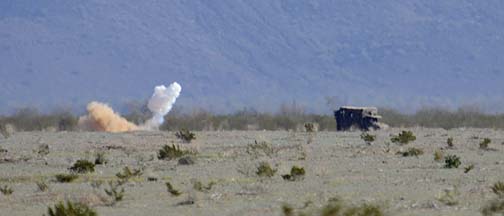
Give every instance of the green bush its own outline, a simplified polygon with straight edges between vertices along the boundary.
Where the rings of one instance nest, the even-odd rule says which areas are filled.
[[[192,132],[187,129],[184,128],[175,133],[175,136],[179,139],[183,140],[183,141],[188,143],[195,139],[196,139],[196,135]]]
[[[258,168],[257,169],[256,174],[260,177],[273,177],[277,170],[272,168],[271,167],[269,163],[265,162],[261,162]]]
[[[44,192],[50,189],[49,188],[49,187],[46,182],[42,181],[38,181],[37,183],[36,181],[37,189],[38,187],[39,191]]]
[[[498,181],[500,182],[495,183],[491,188],[492,190],[498,197],[503,198],[504,198],[504,182]]]
[[[447,168],[458,168],[461,164],[460,157],[459,157],[456,155],[447,155],[445,158],[445,163],[444,167]]]
[[[62,183],[69,183],[73,181],[79,177],[78,175],[74,174],[57,174],[56,176],[55,174],[56,181]]]
[[[79,160],[75,162],[73,166],[68,169],[75,173],[80,173],[80,174],[93,172],[95,171],[94,166],[95,168],[95,164],[89,161],[85,160]]]
[[[212,181],[210,182],[206,185],[205,185],[200,181],[197,181],[193,182],[193,189],[194,189],[201,192],[209,192],[216,183]]]
[[[316,128],[314,124],[312,123],[305,123],[304,126],[306,132],[311,133],[315,132],[316,130]]]
[[[256,139],[253,144],[248,144],[246,148],[246,153],[252,156],[258,158],[256,157],[264,156],[271,157],[277,153],[277,151],[273,148],[271,144],[270,144],[265,141],[258,142]]]
[[[125,183],[125,182],[129,181],[130,178],[140,176],[142,175],[142,171],[139,169],[135,169],[131,170],[128,166],[124,167],[122,172],[118,172],[116,175],[120,180],[121,183]]]
[[[496,199],[489,201],[481,210],[482,215],[485,216],[500,216],[504,215],[504,199]]]
[[[0,122],[0,134],[1,136],[2,134],[3,138],[9,138],[10,136],[10,134],[5,125],[6,124],[4,124]]]
[[[69,201],[68,200],[66,205],[62,202],[61,202],[55,205],[54,208],[48,207],[48,215],[51,216],[97,216],[97,214],[95,210],[84,204],[80,203],[73,203]]]
[[[97,165],[103,165],[107,163],[109,161],[106,159],[105,152],[97,152],[95,155],[95,159],[94,164]]]
[[[435,150],[434,155],[434,160],[437,162],[441,162],[444,157],[444,153],[440,150]]]
[[[327,204],[321,207],[321,209],[314,209],[318,211],[312,211],[311,214],[306,212],[297,212],[298,216],[318,215],[323,216],[384,216],[385,214],[381,207],[377,205],[367,204],[363,204],[355,206],[356,205],[349,205],[338,199],[333,198],[329,200]],[[284,216],[295,216],[297,211],[293,208],[288,205],[282,205],[282,211]],[[317,212],[319,214],[313,214]]]
[[[482,140],[479,144],[479,148],[483,150],[487,150],[489,146],[490,142],[491,144],[491,139],[487,138],[484,138],[483,141]]]
[[[473,169],[474,169],[475,165],[474,164],[470,164],[469,166],[464,167],[464,173],[468,173],[469,172]]]
[[[394,144],[395,143],[402,145],[409,144],[407,143],[412,142],[416,140],[416,136],[410,131],[403,131],[399,134],[394,136],[392,136],[391,140]]]
[[[448,137],[450,138],[447,138],[447,144],[449,148],[453,148],[454,146],[453,138],[452,137]]]
[[[376,135],[372,135],[365,132],[363,132],[360,136],[360,138],[366,142],[368,144],[370,144],[375,141],[376,137]]]
[[[409,148],[407,151],[403,152],[398,152],[404,157],[408,157],[413,156],[418,157],[419,155],[423,155],[423,150],[416,148]]]
[[[301,180],[303,179],[305,175],[305,171],[304,168],[295,166],[294,165],[291,169],[290,174],[281,175],[284,180],[290,181],[294,181]]]
[[[0,187],[0,191],[2,194],[8,196],[6,195],[10,195],[14,192],[12,188],[6,185],[2,186],[4,187]]]
[[[173,186],[170,182],[166,182],[165,184],[167,188],[167,190],[170,194],[174,196],[178,196],[182,194],[179,190],[175,189]]]
[[[192,154],[193,153],[187,150],[182,150],[178,145],[172,144],[172,146],[166,145],[163,146],[162,149],[159,150],[158,155],[158,159],[163,160],[170,160],[174,159],[179,158],[186,155]]]
[[[122,200],[124,196],[125,190],[122,186],[119,190],[119,186],[121,185],[121,182],[117,182],[109,181],[109,189],[104,189],[105,193],[110,197],[113,199],[112,205]]]
[[[495,216],[504,215],[504,182],[499,181],[494,184],[491,188],[493,192],[498,196],[494,199],[489,201],[482,207],[481,212],[483,216]]]

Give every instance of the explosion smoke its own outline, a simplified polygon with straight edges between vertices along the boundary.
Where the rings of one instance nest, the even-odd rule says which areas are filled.
[[[157,129],[164,121],[164,117],[172,108],[174,103],[175,103],[177,98],[180,94],[181,90],[181,86],[176,82],[174,82],[167,88],[163,85],[154,87],[156,88],[151,98],[148,103],[149,110],[153,113],[153,117],[146,122],[142,127],[146,129]]]
[[[177,82],[173,82],[168,88],[163,85],[154,87],[156,88],[148,103],[149,110],[153,113],[153,117],[140,126],[138,126],[128,121],[117,113],[114,112],[108,105],[98,102],[92,101],[94,102],[89,103],[87,107],[88,115],[80,117],[78,124],[81,129],[85,130],[96,131],[119,132],[138,130],[148,130],[157,129],[164,121],[164,117],[172,108],[181,91],[181,87]]]
[[[79,122],[78,123],[79,127],[85,130],[101,131],[114,132],[120,132],[136,130],[139,128],[134,124],[129,122],[118,114],[113,111],[108,105],[98,102],[90,102],[87,107],[88,115],[79,118]]]

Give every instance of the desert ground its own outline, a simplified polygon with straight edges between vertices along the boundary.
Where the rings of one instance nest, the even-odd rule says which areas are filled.
[[[504,181],[504,132],[491,129],[455,129],[451,130],[418,128],[393,128],[369,133],[377,136],[370,146],[360,138],[361,132],[333,132],[235,131],[195,132],[197,138],[189,144],[177,139],[174,132],[144,131],[125,133],[78,132],[17,132],[6,138],[0,138],[0,148],[4,149],[0,154],[0,186],[9,186],[14,192],[10,195],[0,194],[0,215],[41,215],[47,213],[47,209],[60,201],[70,200],[85,203],[94,208],[101,215],[282,215],[282,206],[287,204],[300,211],[314,211],[335,196],[350,204],[370,203],[381,206],[387,215],[446,215],[469,216],[480,215],[480,210],[485,203],[494,198],[491,187],[496,181]],[[103,152],[108,162],[103,165],[96,165],[95,172],[80,175],[74,182],[60,183],[55,180],[55,174],[69,173],[68,169],[79,159],[94,161],[97,152]],[[141,175],[133,177],[120,186],[125,189],[123,201],[114,202],[103,190],[110,188],[107,182],[117,180],[116,174],[126,167],[141,170]],[[178,160],[158,160],[158,152],[163,145],[173,145],[196,152],[192,157],[194,164],[187,165],[179,164]],[[434,161],[434,153],[437,149],[445,155],[454,154],[459,156],[462,163],[458,168],[444,168],[444,160]],[[399,145],[391,142],[390,137],[404,130],[411,130],[418,139],[406,145]],[[281,175],[289,173],[293,165],[305,168],[305,177],[295,181],[285,181]],[[273,177],[260,177],[255,173],[260,162],[268,162],[277,171]],[[411,147],[422,149],[424,154],[418,156],[404,157],[396,152],[405,151]],[[209,190],[195,190],[193,184],[199,181],[205,185],[211,182],[216,183]],[[170,182],[182,194],[176,197],[167,191],[166,182]],[[492,140],[487,149],[480,149],[479,144],[485,137]],[[267,143],[268,149],[254,149],[250,147],[257,143]],[[49,189],[41,192],[36,182],[45,182]],[[454,148],[447,148],[447,137],[453,137]],[[464,167],[474,165],[473,169],[465,173]]]

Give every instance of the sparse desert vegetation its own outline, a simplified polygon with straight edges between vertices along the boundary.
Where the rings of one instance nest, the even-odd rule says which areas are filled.
[[[488,150],[489,148],[489,144],[491,143],[491,139],[487,138],[484,138],[479,144],[479,148],[483,150]]]
[[[171,146],[167,145],[164,145],[163,148],[158,151],[158,159],[163,160],[170,160],[183,157],[183,156],[193,154],[191,151],[182,149],[179,145],[172,144]]]
[[[179,190],[175,189],[173,185],[169,182],[166,182],[165,185],[167,189],[167,190],[170,194],[174,196],[178,196],[182,194]]]
[[[0,191],[2,194],[7,196],[12,194],[15,191],[12,189],[13,188],[7,185],[2,185],[4,186],[0,186]]]
[[[113,205],[120,201],[122,201],[125,193],[125,191],[124,187],[121,187],[122,183],[119,181],[115,182],[113,181],[109,181],[108,186],[109,184],[109,188],[108,189],[104,189],[104,191],[111,199],[110,205]]]
[[[360,135],[361,139],[367,143],[369,145],[373,142],[375,141],[376,137],[376,135],[373,135],[365,132]]]
[[[183,141],[188,143],[195,139],[196,139],[196,137],[195,133],[192,132],[187,129],[183,128],[184,129],[180,129],[177,133],[176,131],[175,135],[178,139],[183,140]]]
[[[49,207],[47,211],[48,215],[49,216],[96,216],[98,215],[95,210],[89,207],[88,205],[80,203],[74,203],[70,201],[66,201],[66,205],[62,202],[55,204],[53,208]]]
[[[289,174],[282,175],[282,177],[284,180],[291,181],[298,181],[303,179],[305,175],[305,170],[303,167],[293,166],[291,169]]]
[[[498,181],[491,183],[481,180],[481,176],[496,179],[504,179],[501,169],[503,145],[491,145],[492,151],[480,151],[478,144],[486,137],[494,143],[504,142],[498,131],[486,129],[443,130],[419,128],[396,129],[368,132],[374,138],[373,145],[363,145],[372,139],[360,132],[306,132],[306,128],[299,131],[243,131],[197,132],[198,140],[190,143],[181,140],[172,132],[154,131],[111,134],[107,133],[72,132],[18,132],[13,134],[1,144],[4,150],[0,155],[0,186],[13,190],[12,195],[0,195],[0,208],[12,215],[42,215],[62,200],[85,204],[96,213],[102,215],[122,215],[126,212],[136,214],[137,206],[152,206],[143,210],[155,215],[154,208],[175,214],[217,215],[227,211],[234,215],[372,215],[459,215],[464,216],[485,215],[500,215],[502,186]],[[402,131],[411,131],[416,138],[414,143],[393,145],[388,138],[390,134],[401,138]],[[447,140],[451,137],[456,138],[457,144],[450,148]],[[197,153],[189,149],[195,144],[202,144]],[[307,144],[306,139],[309,134],[314,136],[313,142]],[[339,195],[344,197],[344,202],[330,198]],[[11,206],[23,206],[22,210]]]
[[[282,205],[282,212],[284,216],[385,216],[383,208],[377,205],[364,203],[360,205],[353,205],[345,203],[341,199],[337,198],[331,198],[325,205],[320,208],[311,208],[303,210],[296,210],[292,207],[288,205]]]
[[[57,182],[62,183],[69,183],[75,180],[79,177],[77,174],[56,174],[55,177]]]
[[[461,164],[460,157],[456,155],[447,155],[445,158],[445,163],[444,168],[458,168]]]
[[[190,112],[180,112],[185,108],[175,106],[174,110],[166,116],[166,122],[161,126],[161,130],[171,131],[188,130],[200,131],[205,130],[295,130],[306,123],[317,125],[319,131],[334,131],[336,127],[332,114],[322,115],[307,113],[303,107],[296,104],[284,104],[274,113],[261,113],[251,109],[244,109],[231,114],[215,114],[203,109],[194,109]],[[424,108],[413,114],[404,114],[396,110],[385,108],[380,108],[380,113],[383,117],[383,122],[393,127],[412,127],[416,126],[425,127],[450,129],[463,127],[504,129],[504,114],[487,114],[474,109],[461,109],[454,111],[438,108]],[[78,130],[77,125],[78,117],[68,111],[57,110],[47,114],[39,111],[35,108],[28,107],[19,109],[11,116],[0,116],[0,132],[6,136],[11,135],[5,126],[9,125],[17,131],[44,131],[48,130],[69,131]],[[144,107],[138,106],[129,110],[129,112],[124,114],[125,118],[135,123],[142,123],[151,117]]]
[[[272,168],[269,163],[265,162],[261,162],[258,167],[256,172],[257,176],[262,177],[273,177],[275,174],[277,170]]]
[[[409,157],[413,156],[417,157],[421,155],[423,155],[423,153],[424,153],[422,149],[411,147],[412,148],[408,148],[406,151],[402,152],[398,152],[398,154],[402,155],[404,157]]]
[[[496,196],[494,199],[487,201],[487,203],[482,207],[481,212],[483,216],[495,216],[504,215],[504,183],[500,181],[493,184],[491,188],[493,192]]]
[[[391,141],[394,143],[400,144],[401,145],[405,145],[416,140],[416,136],[414,135],[412,131],[403,131],[397,135],[394,135],[391,137]]]
[[[69,168],[70,171],[81,174],[86,173],[94,172],[95,170],[95,164],[89,161],[85,160],[79,160],[75,162],[73,166]]]

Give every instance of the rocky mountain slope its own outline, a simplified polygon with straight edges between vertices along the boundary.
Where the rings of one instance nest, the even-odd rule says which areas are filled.
[[[22,106],[36,106],[42,108],[67,106],[80,110],[91,100],[100,100],[118,107],[130,100],[149,98],[154,86],[178,81],[184,87],[178,104],[187,107],[204,107],[212,111],[227,112],[246,107],[254,107],[260,110],[275,111],[280,103],[296,101],[314,112],[329,112],[326,99],[341,104],[385,106],[408,110],[424,106],[440,106],[453,107],[469,104],[478,104],[488,111],[503,111],[504,76],[502,54],[504,50],[504,2],[495,0],[481,2],[421,0],[409,1],[348,1],[310,0],[303,1],[281,0],[164,1],[104,0],[72,1],[60,0],[2,0],[0,6],[0,112],[7,112]]]

